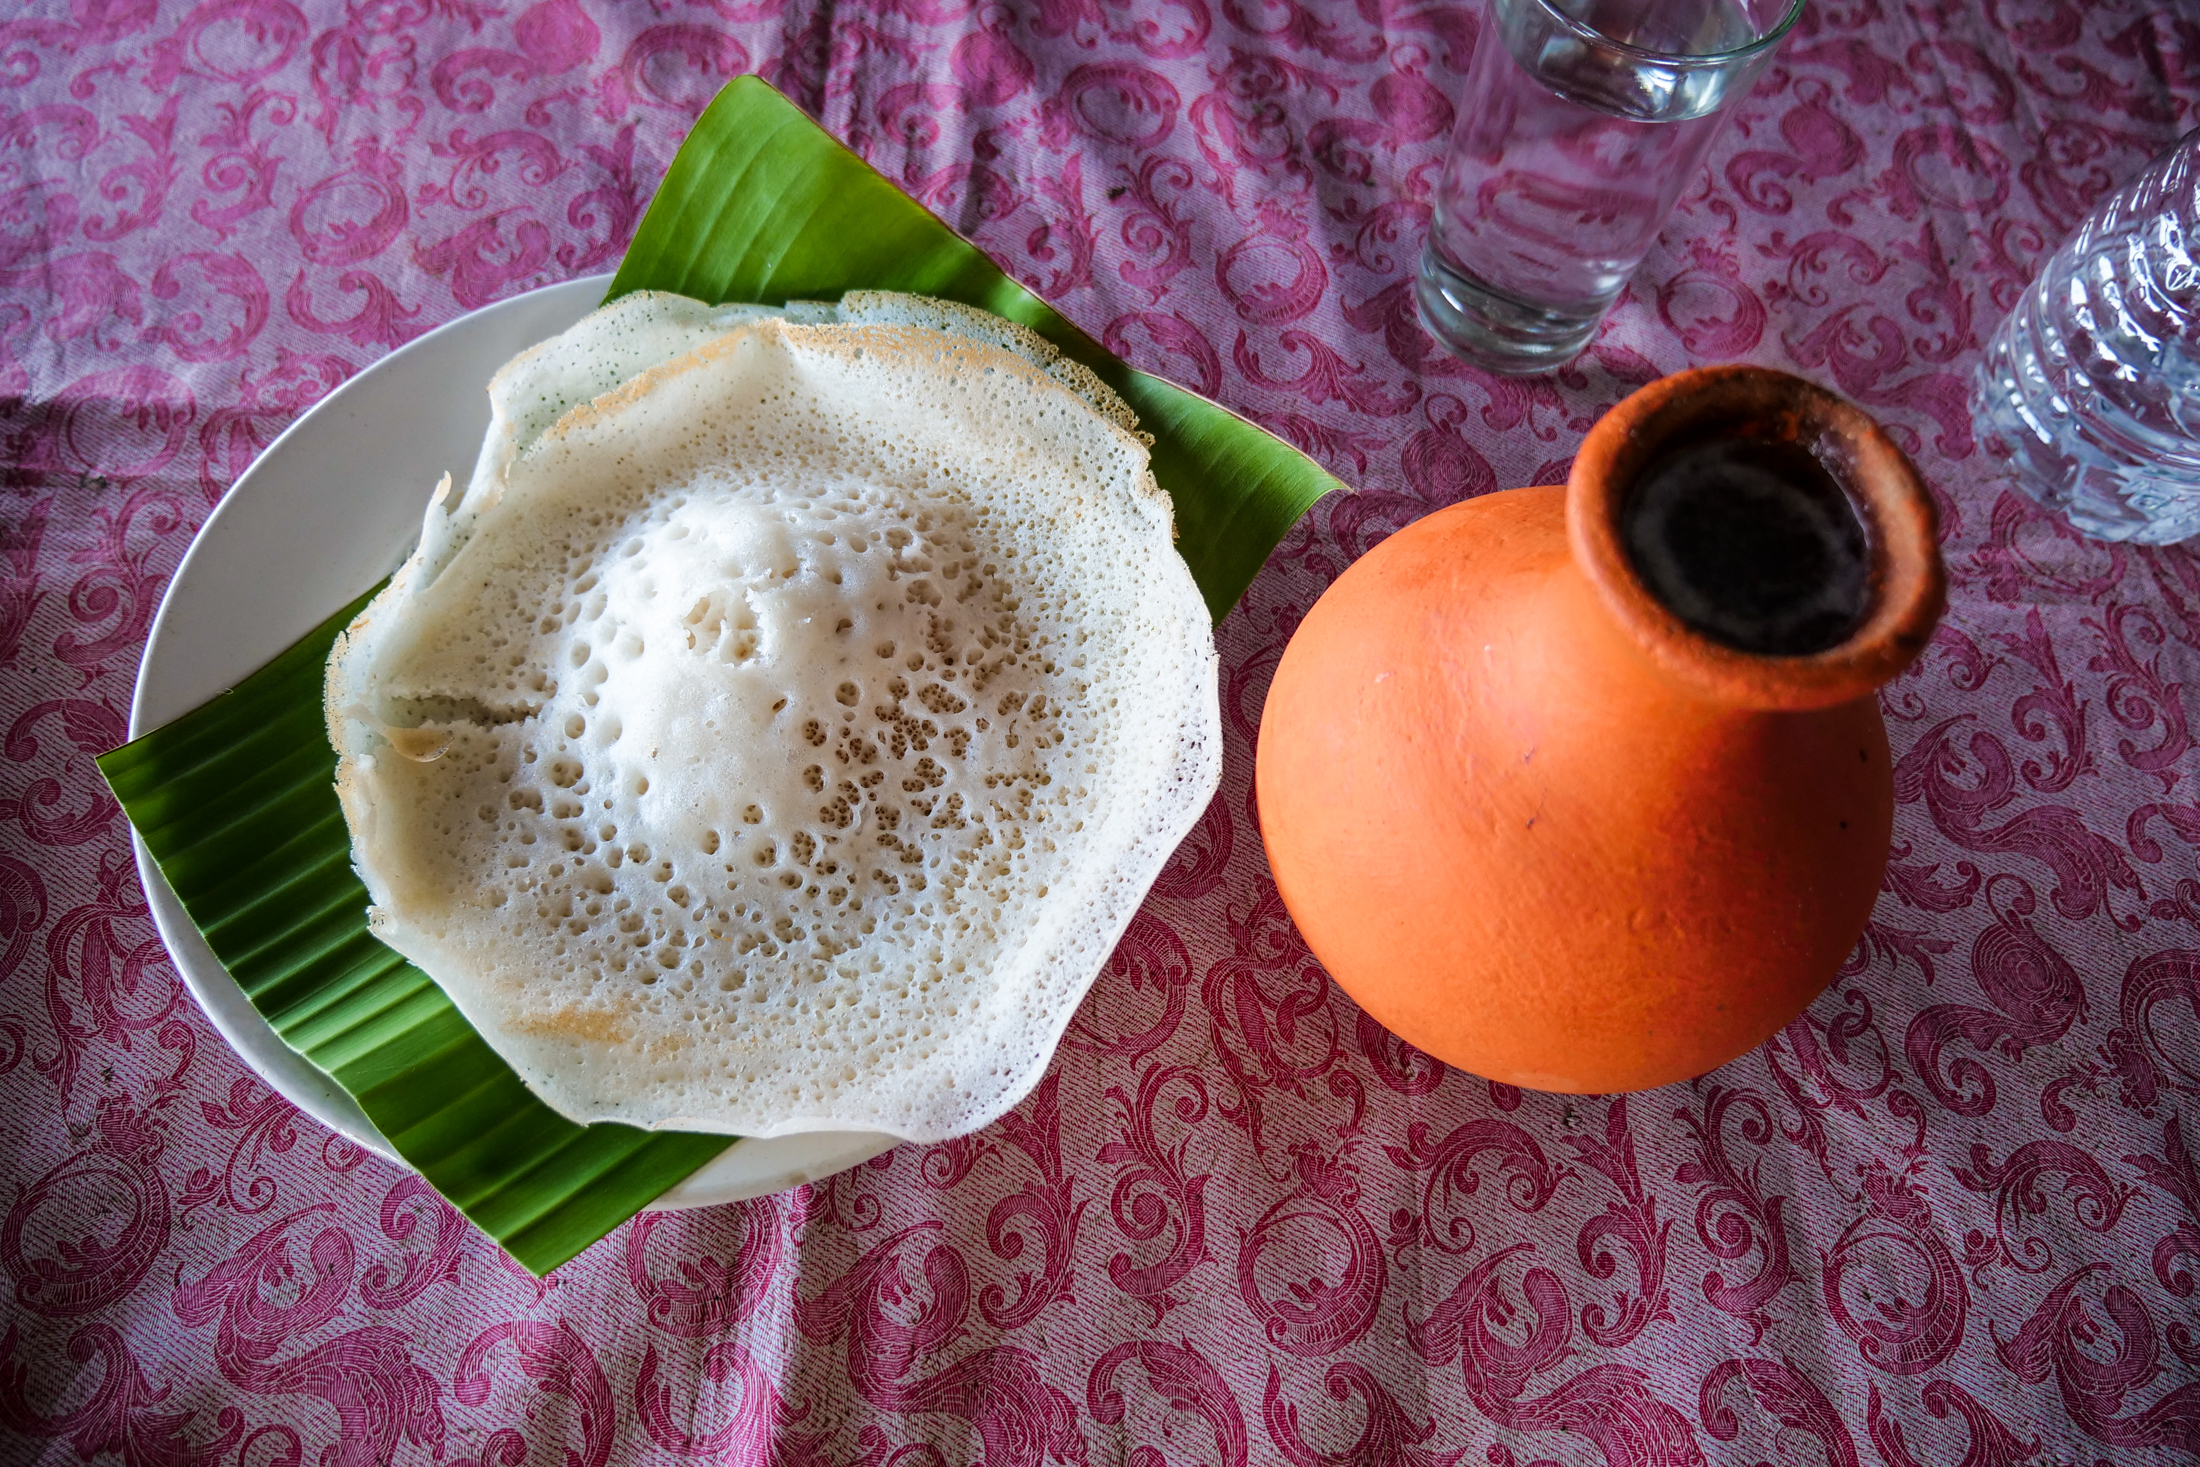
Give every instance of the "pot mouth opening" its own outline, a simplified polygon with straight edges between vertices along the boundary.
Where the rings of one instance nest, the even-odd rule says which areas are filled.
[[[1896,674],[1921,651],[1939,615],[1945,591],[1932,502],[1913,466],[1868,416],[1837,396],[1790,374],[1755,367],[1705,368],[1660,380],[1622,402],[1590,431],[1569,478],[1567,520],[1573,558],[1624,631],[1661,667],[1720,701],[1763,708],[1825,707],[1859,698]]]
[[[1735,651],[1762,656],[1803,656],[1825,652],[1848,640],[1863,623],[1884,579],[1870,532],[1841,464],[1828,462],[1824,441],[1799,442],[1779,432],[1779,425],[1749,421],[1672,444],[1646,464],[1620,497],[1618,532],[1630,567],[1652,596],[1691,630]]]

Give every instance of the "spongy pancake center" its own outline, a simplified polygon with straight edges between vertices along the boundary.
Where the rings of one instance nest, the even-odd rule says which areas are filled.
[[[845,1003],[903,997],[900,976],[882,993],[872,975],[891,972],[927,987],[942,976],[924,949],[936,900],[956,906],[958,964],[989,968],[999,957],[998,921],[1019,899],[1005,884],[1055,847],[1044,831],[1061,798],[1041,760],[1063,737],[1056,711],[1086,689],[1055,674],[978,560],[979,528],[954,504],[915,513],[851,485],[838,494],[755,492],[709,474],[621,526],[573,620],[550,638],[549,660],[573,667],[540,719],[590,787],[558,837],[591,863],[609,846],[665,884],[609,903],[645,918],[608,964],[661,991],[642,998],[647,1007],[681,1009],[697,985],[824,1014]],[[645,856],[619,834],[620,815],[657,846]],[[692,1017],[708,1031],[719,1019],[701,1009]],[[906,1034],[881,1036],[890,1054]]]

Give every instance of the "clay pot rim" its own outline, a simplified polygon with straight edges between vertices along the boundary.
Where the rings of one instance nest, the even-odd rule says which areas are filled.
[[[1571,557],[1622,631],[1664,672],[1717,702],[1761,709],[1807,709],[1833,706],[1867,696],[1906,667],[1923,651],[1945,603],[1945,576],[1938,551],[1937,512],[1916,468],[1868,415],[1832,392],[1783,371],[1740,365],[1693,369],[1668,376],[1635,392],[1604,416],[1585,438],[1568,477],[1566,510]],[[1803,656],[1765,656],[1727,647],[1691,629],[1652,595],[1632,567],[1619,533],[1626,493],[1649,462],[1682,433],[1746,424],[1771,427],[1811,449],[1848,487],[1871,546],[1872,606],[1847,640],[1822,652]]]

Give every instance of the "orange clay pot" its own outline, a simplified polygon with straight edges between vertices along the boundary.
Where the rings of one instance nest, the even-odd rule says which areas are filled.
[[[1512,1085],[1583,1094],[1641,1089],[1701,1075],[1769,1038],[1820,994],[1860,936],[1882,877],[1892,820],[1891,759],[1874,691],[1921,652],[1945,597],[1931,501],[1909,462],[1868,417],[1839,398],[1787,374],[1740,367],[1683,372],[1638,391],[1601,420],[1582,445],[1567,485],[1494,493],[1432,514],[1380,543],[1328,589],[1290,640],[1266,700],[1256,764],[1261,829],[1281,896],[1312,950],[1338,984],[1395,1034],[1448,1063]],[[1840,641],[1809,655],[1752,655],[1694,630],[1648,590],[1622,537],[1622,518],[1645,471],[1681,446],[1737,436],[1798,445],[1829,472],[1862,523],[1860,618]]]

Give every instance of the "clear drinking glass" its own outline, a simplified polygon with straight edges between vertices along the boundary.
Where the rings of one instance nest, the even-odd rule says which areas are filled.
[[[1692,182],[1733,101],[1745,96],[1802,9],[1802,0],[1484,0],[1481,25],[1415,291],[1424,325],[1456,355],[1497,372],[1528,373],[1555,369],[1579,353],[1652,243],[1682,189]]]

